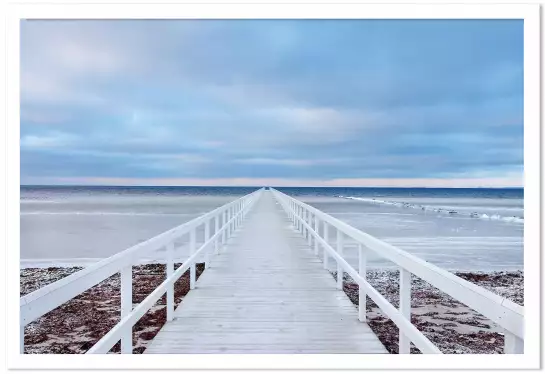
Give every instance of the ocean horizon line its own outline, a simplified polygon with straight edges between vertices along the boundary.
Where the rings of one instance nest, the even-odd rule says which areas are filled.
[[[196,188],[280,188],[315,188],[336,189],[340,188],[355,189],[442,189],[446,190],[451,189],[461,190],[466,189],[478,189],[501,190],[507,189],[514,190],[524,190],[524,186],[515,186],[493,187],[482,186],[476,187],[439,187],[417,186],[407,186],[403,187],[399,186],[321,186],[297,186],[293,185],[287,186],[259,185],[239,185],[235,186],[229,185],[107,185],[65,184],[20,184],[20,187],[94,187],[144,188],[177,188],[181,187]]]

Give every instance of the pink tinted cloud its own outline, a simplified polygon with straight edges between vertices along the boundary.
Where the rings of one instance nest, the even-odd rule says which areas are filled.
[[[21,181],[25,184],[95,185],[149,186],[254,186],[258,187],[265,186],[292,187],[415,187],[446,188],[451,187],[455,188],[498,187],[523,187],[523,177],[493,178],[460,178],[448,179],[426,178],[389,179],[367,178],[321,179],[303,179],[265,178],[213,178],[209,179],[195,178],[109,178],[102,177],[44,178],[30,178]]]

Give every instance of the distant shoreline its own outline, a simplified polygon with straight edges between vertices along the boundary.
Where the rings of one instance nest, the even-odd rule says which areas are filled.
[[[298,188],[302,189],[309,188],[318,188],[333,189],[337,188],[350,189],[398,189],[402,190],[407,189],[426,189],[457,190],[465,189],[472,190],[476,189],[491,190],[524,190],[524,186],[487,187],[438,187],[416,186],[405,187],[371,186],[284,186],[242,185],[238,186],[220,185],[97,185],[84,185],[62,184],[45,185],[21,184],[20,187],[27,188],[39,188],[43,187],[48,188],[64,187],[73,188],[253,188],[270,187],[278,189],[285,188]]]

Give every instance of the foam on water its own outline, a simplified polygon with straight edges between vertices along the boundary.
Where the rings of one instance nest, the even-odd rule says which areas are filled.
[[[499,220],[512,223],[524,224],[524,218],[516,216],[502,216],[498,214],[491,214],[491,215],[484,213],[472,212],[468,213],[459,211],[449,207],[442,207],[427,205],[423,205],[399,201],[382,200],[373,198],[367,198],[348,196],[342,196],[338,196],[341,198],[377,204],[390,205],[403,208],[410,208],[436,212],[451,215],[465,215],[474,218],[493,220]]]
[[[521,269],[523,262],[523,233],[524,225],[521,191],[502,190],[388,189],[344,188],[278,188],[284,192],[308,203],[367,233],[446,269],[487,270]],[[227,188],[191,187],[167,188],[143,187],[139,188],[51,187],[21,187],[21,267],[85,266],[126,249],[250,192],[256,188]],[[353,266],[357,266],[357,244],[347,242],[346,258]],[[180,262],[189,256],[187,237],[176,243]],[[369,267],[388,267],[393,265],[377,254],[369,257]],[[160,253],[140,259],[144,262],[154,258],[162,258]],[[197,241],[201,243],[204,233],[202,228],[197,234]],[[402,209],[400,202],[410,204],[410,209]],[[480,214],[480,220],[470,216],[474,212]],[[417,209],[416,206],[427,206],[428,210]],[[330,232],[332,244],[335,232]],[[448,210],[455,210],[457,214],[450,214]],[[517,216],[510,222],[510,214]]]

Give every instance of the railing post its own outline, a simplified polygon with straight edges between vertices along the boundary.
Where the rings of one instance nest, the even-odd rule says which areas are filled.
[[[229,224],[230,218],[230,207],[226,209],[226,242],[229,238],[230,236],[230,222]]]
[[[215,216],[215,229],[214,233],[215,237],[215,241],[214,246],[215,246],[214,251],[216,254],[218,251],[218,247],[219,237],[217,234],[219,231],[219,214]]]
[[[411,273],[403,268],[400,268],[400,283],[399,304],[400,312],[410,323],[411,319]],[[405,336],[401,330],[399,332],[399,354],[410,354],[410,341],[406,335]]]
[[[317,236],[319,236],[319,220],[317,216],[315,214],[314,219],[314,231],[315,231]],[[319,251],[318,248],[318,241],[316,237],[315,236],[314,243],[314,252],[317,256]]]
[[[238,227],[239,223],[238,218],[239,220],[238,213],[238,204],[237,202],[234,206],[234,226],[234,232]]]
[[[228,238],[232,238],[231,237],[233,233],[233,227],[234,223],[233,218],[234,214],[233,213],[234,208],[232,204],[229,209],[229,217],[228,215],[229,227]]]
[[[225,209],[222,213],[222,226],[221,224],[222,230],[222,245],[224,245],[226,240],[226,230],[225,226],[226,222],[226,211]]]
[[[366,278],[367,252],[360,243],[358,247],[359,257],[359,264],[358,268],[359,274],[363,279],[367,279]],[[360,322],[366,322],[366,294],[363,290],[363,287],[359,286],[359,302],[358,317]]]
[[[303,208],[300,206],[299,205],[298,214],[299,218],[298,223],[299,221],[299,226],[298,230],[303,236],[304,234],[304,230],[302,220],[303,222],[304,217]]]
[[[299,231],[300,224],[299,221],[299,206],[294,203],[295,209],[295,215],[294,213],[295,219],[295,227],[296,231]]]
[[[304,238],[304,228],[303,224],[304,216],[303,208],[301,207],[299,207],[300,211],[299,209],[300,223],[299,230],[301,234]]]
[[[127,316],[132,310],[132,265],[129,265],[121,270],[120,274],[121,282],[121,319]],[[132,354],[132,326],[128,326],[125,330],[122,336],[121,341],[121,354]]]
[[[238,205],[237,213],[238,217],[237,221],[238,221],[237,227],[238,226],[240,226],[241,222],[241,214],[239,214],[241,211],[241,202],[239,202]]]
[[[235,232],[238,225],[237,220],[237,207],[236,202],[233,206],[233,228],[232,232],[234,233]]]
[[[174,282],[168,286],[167,291],[166,299],[167,313],[167,321],[172,321],[174,317],[173,318],[174,310]],[[166,279],[170,278],[174,272],[174,260],[173,262],[174,243],[172,242],[167,245],[166,250]]]
[[[310,222],[310,212],[306,210],[305,211],[305,215],[306,213],[305,219],[305,223],[308,225]],[[305,238],[308,244],[310,233],[308,226],[305,226],[305,234],[306,232]]]
[[[304,222],[306,218],[305,213],[305,212],[302,206],[300,208],[300,219],[301,217],[300,226],[300,231],[304,238],[305,234],[305,231]]]
[[[506,330],[504,330],[504,354],[523,354],[524,352],[524,341],[515,335]]]
[[[234,232],[236,228],[236,203],[232,205],[231,210],[231,218],[232,220],[231,225],[231,237]]]
[[[25,329],[25,325],[23,324],[21,325],[20,326],[20,353],[23,354],[24,354],[24,345]]]
[[[312,229],[308,229],[308,236],[307,241],[309,246],[312,246],[312,242],[313,236],[311,230]],[[313,222],[313,217],[312,213],[309,212],[308,215],[308,224],[310,228],[312,228]]]
[[[204,243],[207,243],[210,237],[210,221],[208,218],[205,223],[204,239]],[[210,248],[208,245],[207,248],[205,250],[205,268],[206,270],[209,266],[210,256]]]
[[[195,255],[196,247],[196,229],[195,227],[191,229],[190,234],[190,253],[191,257],[194,253]],[[195,263],[193,263],[190,268],[190,289],[194,289],[195,287],[196,275],[196,267]]]
[[[329,227],[328,223],[325,221],[323,222],[324,226],[324,240],[327,244],[329,240],[329,231],[328,227]],[[323,259],[324,269],[327,269],[328,267],[328,261],[329,257],[328,252],[324,246],[323,255],[324,256]]]
[[[231,224],[230,220],[231,216],[231,207],[229,207],[226,212],[226,239],[228,240],[230,237],[230,232]]]
[[[233,232],[236,231],[236,230],[238,226],[238,219],[237,215],[238,211],[238,203],[235,203],[233,207],[233,216],[234,218],[233,223]]]
[[[337,228],[337,252],[342,258],[343,252],[344,240],[343,233],[339,230]],[[341,265],[339,261],[337,261],[337,288],[341,290],[343,289],[343,270]]]
[[[310,222],[310,213],[307,209],[306,211],[306,235],[307,243],[310,244],[310,239],[309,241],[310,236],[310,232],[309,228]]]
[[[305,224],[309,222],[307,222],[308,218],[308,211],[305,209],[303,209],[303,220]],[[307,225],[303,225],[303,234],[304,238],[307,238],[308,234],[308,230],[306,226]]]

